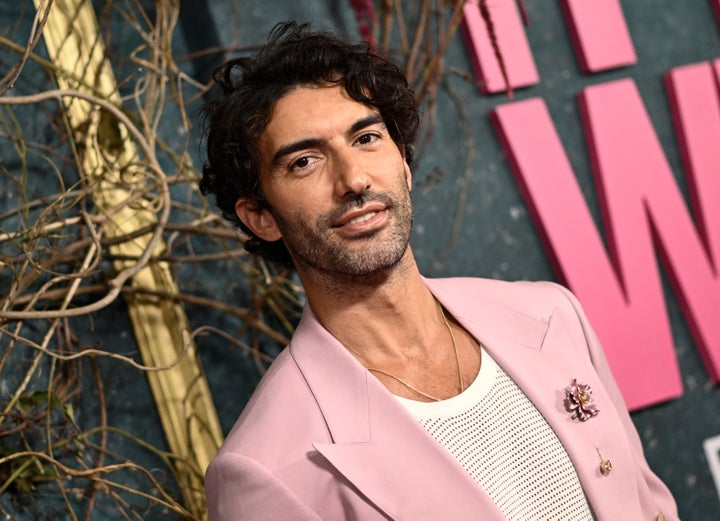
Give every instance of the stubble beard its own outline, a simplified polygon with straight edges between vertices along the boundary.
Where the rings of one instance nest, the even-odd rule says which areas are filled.
[[[286,219],[274,212],[274,217],[282,232],[286,246],[300,272],[314,272],[323,278],[338,279],[354,279],[382,274],[391,270],[401,261],[408,247],[413,218],[412,205],[410,201],[410,194],[403,177],[402,189],[397,198],[386,193],[366,192],[347,198],[340,207],[320,217],[314,224],[306,221],[300,216],[295,216],[292,220]],[[381,202],[392,215],[391,229],[372,230],[366,234],[350,239],[344,238],[335,233],[331,224],[352,209],[362,207],[369,202]]]

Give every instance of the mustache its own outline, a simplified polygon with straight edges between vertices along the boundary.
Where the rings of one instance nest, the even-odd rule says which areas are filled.
[[[389,209],[393,207],[395,203],[392,197],[385,193],[368,191],[358,194],[353,194],[349,195],[342,201],[341,205],[321,218],[321,225],[330,225],[340,219],[348,212],[356,208],[361,208],[371,202],[379,202]]]

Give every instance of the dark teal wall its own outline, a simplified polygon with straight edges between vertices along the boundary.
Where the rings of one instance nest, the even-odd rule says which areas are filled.
[[[445,89],[439,96],[434,137],[414,168],[416,219],[412,244],[423,273],[432,276],[487,276],[505,279],[555,279],[553,272],[488,118],[491,108],[509,102],[504,95],[483,96],[459,74],[449,74],[446,85],[463,103],[460,113]],[[585,86],[630,77],[637,84],[679,184],[685,192],[685,183],[662,78],[673,67],[720,57],[720,33],[709,0],[626,0],[622,3],[638,56],[637,65],[594,75],[580,74],[557,0],[525,0],[530,20],[527,33],[542,80],[539,85],[517,91],[515,99],[544,98],[597,223],[598,210],[576,97]],[[683,520],[711,521],[720,518],[720,504],[702,448],[703,440],[720,434],[720,390],[710,382],[674,296],[667,290],[667,303],[685,389],[683,398],[633,414],[650,464],[675,493]],[[181,15],[174,43],[177,55],[190,57],[180,63],[190,74],[206,78],[220,56],[209,54],[194,57],[193,52],[217,46],[245,46],[261,43],[275,23],[288,19],[304,20],[355,38],[358,30],[349,2],[322,0],[291,1],[209,0],[182,0]],[[224,431],[228,431],[260,378],[255,361],[216,336],[199,339],[201,355]],[[137,432],[162,448],[163,442],[149,389],[142,375],[116,364],[104,365],[106,390],[113,399],[110,414],[113,425]],[[135,347],[121,302],[94,319],[84,332],[86,342],[120,352],[133,352]],[[224,295],[239,305],[250,301],[243,273],[204,270],[179,271],[179,283],[188,286],[202,280],[207,294]],[[6,494],[0,498],[0,507],[21,519],[62,519],[62,505],[40,503],[25,511]],[[233,334],[242,327],[236,318],[187,305],[193,328],[208,322]],[[460,33],[450,44],[445,68],[472,72]],[[0,0],[2,28],[10,28],[22,9],[32,9],[31,3]],[[113,51],[119,55],[131,51],[135,42],[123,38],[122,27],[113,27]],[[30,73],[18,82],[17,93],[37,92],[41,86]],[[178,123],[168,116],[159,131],[171,141]],[[459,203],[463,202],[456,239],[449,243]],[[0,193],[0,208],[14,204],[6,186]],[[150,510],[147,519],[173,519],[172,514]],[[91,403],[81,413],[92,419],[98,412]],[[1,67],[14,63],[12,57],[0,54]],[[405,1],[407,16],[419,2]],[[470,135],[464,135],[462,117],[469,121]],[[471,149],[475,153],[468,167],[466,161]],[[49,507],[52,517],[40,517]],[[101,519],[116,519],[107,511]],[[152,12],[153,2],[142,2]],[[95,1],[98,12],[105,2]],[[269,352],[277,351],[277,346],[267,346]]]

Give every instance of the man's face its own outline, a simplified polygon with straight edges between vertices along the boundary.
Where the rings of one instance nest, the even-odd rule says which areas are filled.
[[[349,98],[342,86],[299,87],[279,100],[274,109],[271,120],[260,139],[261,182],[270,210],[266,209],[270,235],[267,239],[282,237],[300,272],[309,269],[329,275],[357,276],[377,273],[395,266],[406,252],[412,224],[412,209],[410,199],[410,171],[400,151],[391,138],[378,111]]]

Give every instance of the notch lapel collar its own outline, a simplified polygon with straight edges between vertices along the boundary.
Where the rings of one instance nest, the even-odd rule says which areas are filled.
[[[597,519],[641,519],[634,469],[636,465],[624,435],[625,431],[610,398],[592,365],[586,340],[579,327],[576,316],[569,317],[562,309],[548,307],[548,317],[532,317],[493,301],[479,298],[479,291],[465,291],[455,286],[448,291],[445,285],[436,281],[427,281],[428,285],[441,303],[486,349],[496,361],[523,391],[553,429],[568,453]],[[565,389],[573,378],[592,387],[594,402],[600,411],[597,416],[584,422],[572,418],[563,403]],[[600,458],[598,451],[612,462],[614,469],[608,476],[600,472]]]
[[[324,416],[332,441],[315,443],[314,448],[321,454],[367,498],[392,519],[399,521],[476,520],[480,516],[487,521],[500,521],[504,519],[496,506],[452,456],[431,437],[388,391],[333,337],[316,320],[308,307],[290,345],[290,351],[304,377]]]

